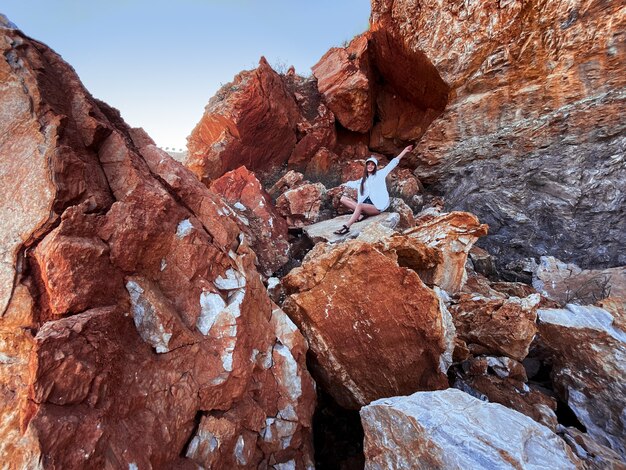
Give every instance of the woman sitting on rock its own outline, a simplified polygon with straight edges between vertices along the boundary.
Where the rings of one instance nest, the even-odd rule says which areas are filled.
[[[338,235],[344,235],[348,233],[352,224],[367,217],[379,214],[388,208],[390,201],[386,183],[386,177],[399,163],[404,156],[414,148],[410,145],[405,148],[399,155],[390,161],[388,165],[381,170],[377,171],[378,160],[371,155],[366,161],[364,167],[363,178],[345,183],[341,185],[358,190],[358,197],[357,201],[345,196],[341,196],[340,203],[354,211],[349,221],[334,233]]]

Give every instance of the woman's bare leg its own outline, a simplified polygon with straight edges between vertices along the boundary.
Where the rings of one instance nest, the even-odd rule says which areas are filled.
[[[340,199],[340,203],[351,210],[355,209],[357,205],[357,202],[351,198],[350,198],[346,196],[342,196]]]
[[[362,213],[367,214],[365,215],[371,216],[380,214],[380,211],[373,205],[371,204],[357,203],[354,209],[354,212],[352,216],[346,224],[348,228],[354,223],[358,220]]]

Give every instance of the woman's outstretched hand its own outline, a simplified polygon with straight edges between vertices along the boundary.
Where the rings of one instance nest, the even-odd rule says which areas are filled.
[[[409,145],[400,153],[399,157],[401,158],[405,156],[408,152],[412,151],[414,147],[413,145]]]

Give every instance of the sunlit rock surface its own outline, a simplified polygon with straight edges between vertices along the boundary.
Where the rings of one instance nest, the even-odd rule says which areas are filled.
[[[424,57],[424,68],[431,66],[450,89],[448,103],[442,115],[432,122],[415,150],[418,177],[443,192],[449,210],[469,210],[491,227],[485,244],[502,265],[520,257],[550,255],[585,268],[626,266],[626,218],[624,184],[626,178],[625,149],[626,77],[624,73],[626,14],[620,2],[559,1],[453,2],[398,0],[376,0],[372,2],[371,30],[390,38],[382,42],[393,45],[390,49],[410,52],[414,57]],[[432,96],[438,96],[439,86],[425,82],[423,88]],[[401,73],[396,60],[393,66]]]
[[[228,171],[243,165],[253,171],[261,170],[269,171],[278,167],[287,161],[296,142],[296,125],[299,118],[299,109],[292,94],[287,89],[281,76],[272,69],[265,59],[261,58],[258,69],[242,72],[236,76],[233,82],[226,85],[210,100],[201,119],[188,137],[188,155],[185,163],[197,176],[200,180],[207,183]]]
[[[356,409],[380,397],[411,393],[416,390],[429,390],[445,388],[447,384],[446,372],[451,360],[453,346],[454,328],[449,314],[435,292],[423,284],[416,272],[411,269],[399,266],[397,252],[381,243],[371,244],[356,240],[334,245],[319,243],[306,257],[301,267],[293,270],[282,280],[288,295],[283,307],[305,335],[311,348],[311,365],[314,376],[341,406]],[[412,245],[417,258],[433,251],[422,245]],[[410,245],[405,245],[406,252],[410,251]]]
[[[626,460],[626,332],[624,328],[624,318],[616,318],[606,310],[591,306],[581,306],[569,304],[565,309],[538,309],[538,327],[542,345],[551,353],[553,362],[552,378],[562,399],[566,401],[586,429],[588,434],[598,442],[611,448],[617,452]]]
[[[159,149],[143,131],[128,128],[117,111],[88,95],[71,67],[47,47],[13,30],[0,29],[1,107],[0,170],[4,191],[0,199],[2,264],[0,334],[0,451],[4,468],[181,468],[211,464],[226,469],[234,460],[247,469],[276,463],[304,468],[312,463],[311,420],[315,399],[314,387],[305,365],[305,341],[285,315],[275,311],[255,266],[256,256],[240,232],[232,210],[181,165]],[[232,452],[198,456],[192,446],[199,423],[209,421],[217,414],[226,416],[235,435]]]
[[[419,392],[409,396],[380,399],[361,409],[360,413],[365,435],[365,469],[473,469],[518,468],[531,469],[549,468],[570,469],[583,468],[581,463],[563,440],[547,428],[524,415],[495,403],[486,403],[458,390],[450,389],[442,391]]]
[[[331,48],[312,68],[313,73],[317,80],[317,86],[325,101],[343,127],[361,133],[368,132],[372,127],[374,115],[374,108],[375,86],[370,63],[367,36],[357,36],[346,48]]]
[[[278,213],[269,196],[264,190],[254,174],[243,167],[241,167],[225,174],[211,183],[210,189],[225,198],[233,212],[240,229],[248,239],[251,246],[258,258],[259,269],[264,275],[268,276],[279,269],[288,261],[289,245],[287,238],[287,224],[284,218]]]
[[[405,231],[406,234],[430,246],[438,248],[443,254],[443,261],[432,274],[431,278],[423,280],[427,283],[436,285],[450,293],[456,293],[462,288],[467,276],[465,266],[469,251],[478,238],[487,234],[488,226],[480,223],[475,215],[465,212],[451,212],[423,222],[418,222],[416,227]]]

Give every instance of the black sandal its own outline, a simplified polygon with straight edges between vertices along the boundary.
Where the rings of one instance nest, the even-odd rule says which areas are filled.
[[[337,235],[346,235],[348,232],[349,234],[349,228],[345,225],[343,225],[341,229],[334,231],[333,233]]]

